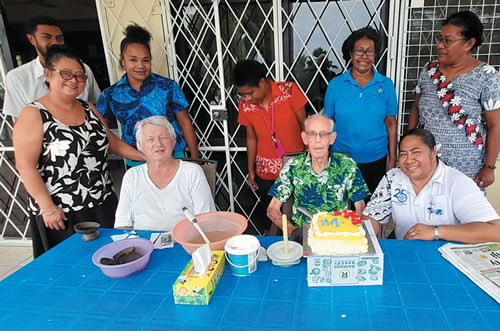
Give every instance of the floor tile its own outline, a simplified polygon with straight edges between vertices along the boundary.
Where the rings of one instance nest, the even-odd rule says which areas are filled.
[[[1,266],[0,264],[0,281],[4,279],[14,272],[14,271],[11,270],[16,267],[10,266]]]
[[[33,260],[32,252],[32,248],[28,246],[0,246],[0,281],[6,278],[10,275],[29,263]]]
[[[24,266],[33,261],[33,257],[31,256],[30,256],[27,258],[18,265],[23,266]]]
[[[0,266],[14,266],[18,265],[23,262],[31,256],[32,256],[32,251],[31,247],[7,247],[7,249],[0,253]]]

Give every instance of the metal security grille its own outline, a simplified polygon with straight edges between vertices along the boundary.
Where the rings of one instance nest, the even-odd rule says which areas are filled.
[[[367,26],[371,26],[380,32],[382,42],[380,55],[375,64],[377,70],[390,77],[390,49],[388,45],[392,35],[389,26],[391,8],[388,1],[290,1],[282,6],[283,54],[283,73],[280,78],[297,82],[309,99],[308,113],[318,113],[323,110],[323,101],[328,83],[334,76],[341,74],[346,70],[348,65],[343,58],[341,50],[342,44],[353,31]]]
[[[27,196],[21,179],[14,166],[14,156],[11,138],[12,136],[13,125],[12,120],[0,112],[0,243],[5,243],[11,240],[7,238],[17,238],[26,239],[28,234],[29,223],[25,206],[27,201]],[[3,19],[0,14],[0,107],[3,103],[5,87],[4,85],[6,72],[13,68],[6,32]],[[16,239],[17,243],[20,240]]]
[[[237,101],[230,83],[230,73],[232,66],[236,61],[247,57],[263,59],[272,57],[262,51],[264,44],[272,44],[273,36],[273,20],[270,2],[237,3],[221,1],[219,5],[210,1],[172,1],[167,9],[167,23],[169,27],[172,52],[169,57],[175,65],[172,71],[191,104],[190,111],[199,140],[200,149],[206,158],[219,160],[219,168],[217,172],[216,204],[219,210],[233,210],[243,214],[250,218],[256,205],[254,196],[245,184],[246,180],[245,142],[240,128],[236,123],[236,115]],[[212,120],[215,111],[223,114],[221,120]]]
[[[191,105],[189,110],[196,130],[203,157],[218,160],[216,203],[219,210],[234,210],[254,221],[259,200],[246,184],[247,172],[245,130],[237,124],[237,97],[230,81],[230,71],[238,60],[249,58],[264,62],[270,77],[276,80],[289,80],[297,82],[309,101],[307,108],[308,113],[320,112],[323,107],[323,97],[329,80],[344,71],[346,66],[341,53],[342,42],[354,30],[370,25],[380,31],[383,38],[383,51],[376,64],[379,71],[392,79],[396,84],[400,103],[399,134],[404,132],[413,98],[413,91],[420,71],[425,64],[437,55],[433,37],[440,32],[442,19],[459,10],[473,10],[485,25],[484,42],[475,55],[480,59],[500,69],[500,2],[493,0],[464,1],[460,0],[407,0],[403,1],[373,0],[319,1],[191,0],[96,0],[111,83],[116,82],[122,73],[119,64],[119,43],[123,37],[122,29],[132,21],[148,28],[153,34],[153,71],[172,78],[179,82]],[[11,137],[12,121],[0,113],[0,242],[6,242],[10,238],[28,239],[28,228],[26,205],[26,194],[14,166]],[[5,71],[10,68],[0,55],[0,99],[3,99],[2,87]],[[3,37],[2,46],[7,45]]]
[[[479,59],[493,66],[498,70],[500,66],[500,3],[494,0],[470,1],[434,0],[427,0],[423,1],[405,1],[401,8],[401,22],[399,34],[400,38],[400,49],[402,53],[399,64],[402,69],[399,77],[399,102],[400,106],[399,131],[401,136],[406,129],[410,110],[414,100],[414,91],[420,72],[427,62],[437,58],[437,49],[434,39],[440,32],[444,19],[457,11],[469,10],[477,14],[484,26],[483,43],[473,55]]]
[[[376,64],[379,71],[394,79],[395,73],[395,52],[394,13],[399,12],[399,3],[384,0],[308,1],[201,0],[95,0],[97,8],[111,83],[117,82],[122,73],[119,63],[119,45],[124,27],[134,21],[152,32],[153,71],[177,80],[191,104],[189,109],[198,137],[202,157],[218,160],[216,192],[216,205],[219,210],[233,210],[246,216],[254,224],[259,200],[246,184],[247,172],[245,129],[237,124],[237,106],[238,98],[230,80],[231,70],[237,61],[248,58],[260,61],[266,66],[270,77],[277,81],[288,80],[297,82],[309,101],[308,113],[320,112],[323,107],[323,97],[328,81],[345,70],[346,66],[341,54],[341,46],[346,37],[354,30],[370,25],[380,31],[383,38],[383,52]],[[0,148],[0,209],[1,231],[0,240],[15,237],[26,239],[28,234],[28,224],[25,210],[26,194],[14,166],[11,140],[12,124],[1,115],[0,133],[2,137]]]
[[[230,80],[230,74],[235,62],[244,59],[255,59],[265,64],[271,78],[278,81],[288,80],[297,82],[309,101],[307,113],[316,113],[322,111],[324,94],[329,80],[345,70],[346,64],[342,58],[340,49],[343,42],[352,31],[370,25],[381,31],[384,50],[376,66],[384,74],[390,66],[388,45],[390,8],[388,1],[227,1],[170,1],[167,7],[167,21],[170,43],[175,48],[168,48],[169,64],[176,64],[170,74],[177,79],[191,104],[190,111],[205,157],[219,160],[221,167],[218,172],[216,204],[221,211],[230,209],[243,214],[254,224],[256,213],[259,203],[257,195],[246,186],[247,172],[245,129],[237,124],[237,108],[238,98]],[[227,110],[227,120],[211,121],[213,108]]]

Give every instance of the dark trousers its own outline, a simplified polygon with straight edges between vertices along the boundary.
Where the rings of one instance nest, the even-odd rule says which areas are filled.
[[[267,208],[272,199],[272,198],[268,193],[273,184],[274,184],[275,180],[265,180],[260,178],[256,175],[256,181],[260,189],[256,192],[260,198],[260,202],[256,208],[252,220],[258,231],[262,234],[270,229],[272,222],[267,216]]]
[[[63,230],[53,230],[45,227],[42,216],[30,216],[30,227],[32,236],[33,250],[33,254],[34,258],[38,257],[70,236],[75,233],[73,228],[76,223],[91,221],[99,223],[104,228],[114,228],[115,213],[117,206],[118,200],[114,191],[102,204],[92,208],[74,212],[64,213],[68,220],[64,221],[65,229]]]
[[[371,194],[375,191],[381,179],[382,179],[386,172],[387,159],[387,155],[382,158],[373,162],[367,163],[358,163],[358,168],[359,168],[366,183]],[[370,201],[368,197],[365,201],[366,202]]]

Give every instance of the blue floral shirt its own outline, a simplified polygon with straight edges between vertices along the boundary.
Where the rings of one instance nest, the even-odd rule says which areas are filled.
[[[306,217],[297,211],[297,207],[303,207],[313,214],[320,212],[332,212],[336,210],[347,210],[349,200],[357,202],[369,196],[369,191],[360,171],[357,166],[356,162],[351,158],[341,153],[332,152],[330,155],[330,162],[321,173],[317,174],[312,168],[311,157],[309,153],[299,155],[289,160],[283,167],[278,177],[268,193],[282,202],[286,202],[293,194],[294,199],[292,208],[293,212],[292,219],[296,226],[300,227],[309,221]]]
[[[173,126],[177,136],[175,147],[173,153],[183,152],[187,144],[181,134],[181,131],[175,115],[189,106],[189,105],[182,91],[176,82],[167,78],[152,73],[142,84],[138,92],[129,84],[126,74],[116,83],[103,91],[97,103],[97,108],[104,118],[110,121],[118,119],[122,127],[122,135],[121,139],[132,146],[136,147],[135,130],[135,124],[141,120],[153,116],[166,116]]]

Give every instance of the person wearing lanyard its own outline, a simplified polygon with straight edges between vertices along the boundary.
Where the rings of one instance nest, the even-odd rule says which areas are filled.
[[[267,194],[274,181],[278,176],[283,164],[282,159],[283,154],[302,151],[304,147],[301,137],[301,129],[303,129],[305,117],[305,106],[307,100],[296,84],[292,82],[275,82],[266,77],[267,71],[264,65],[254,60],[244,60],[237,63],[232,71],[233,81],[241,96],[238,106],[238,123],[246,127],[248,164],[248,183],[253,192],[258,191],[262,204],[257,213],[257,220],[262,223],[257,225],[257,230],[262,231],[269,229],[271,222],[266,215],[266,208],[272,198]]]
[[[99,99],[96,107],[107,122],[118,119],[122,127],[122,140],[134,147],[136,146],[135,131],[135,126],[138,121],[153,116],[166,116],[174,128],[176,135],[176,142],[173,154],[174,158],[185,158],[184,150],[187,142],[192,158],[198,158],[199,156],[195,132],[188,114],[188,103],[182,91],[176,82],[151,72],[150,33],[138,25],[129,25],[125,32],[126,36],[122,41],[120,46],[121,52],[120,59],[121,66],[126,72],[118,82],[105,90]],[[135,166],[143,163],[127,160],[127,165]]]
[[[401,139],[399,149],[399,163],[401,168],[394,168],[388,171],[379,184],[363,213],[362,219],[370,220],[376,233],[380,232],[380,224],[386,224],[392,215],[395,225],[395,239],[424,240],[443,240],[467,243],[475,243],[491,241],[500,241],[500,217],[473,180],[458,170],[446,165],[437,158],[437,150],[435,138],[428,130],[417,128],[411,130]]]

